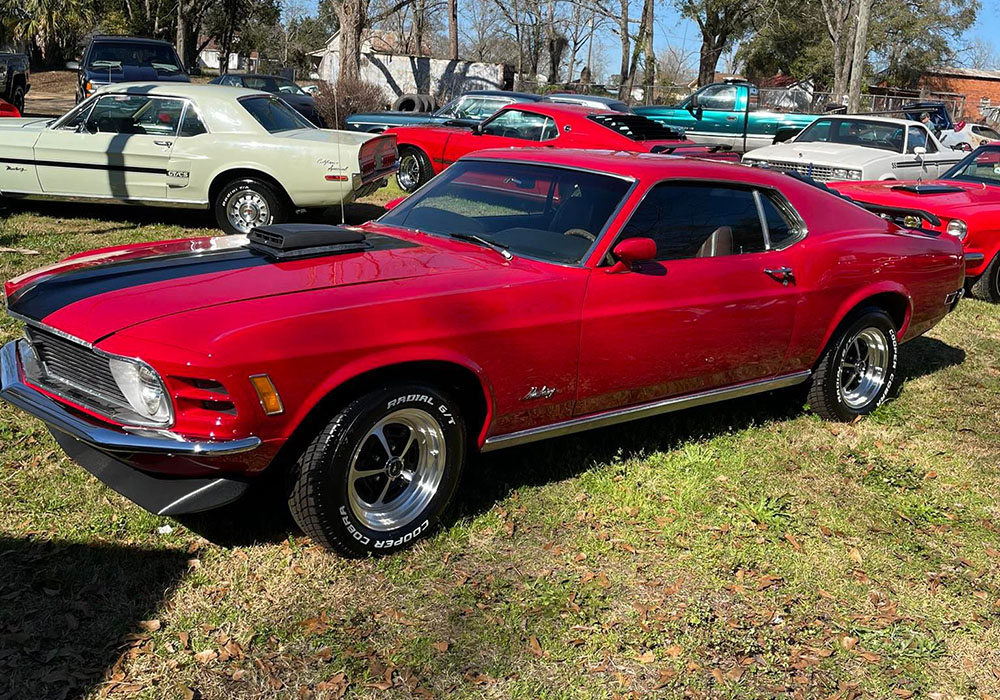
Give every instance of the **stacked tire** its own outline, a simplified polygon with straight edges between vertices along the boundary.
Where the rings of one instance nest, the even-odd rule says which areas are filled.
[[[430,95],[412,94],[404,94],[395,100],[392,106],[393,111],[416,112],[433,112],[439,107],[436,98]]]

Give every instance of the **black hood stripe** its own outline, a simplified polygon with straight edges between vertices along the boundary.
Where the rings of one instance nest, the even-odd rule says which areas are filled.
[[[223,251],[166,255],[101,264],[89,267],[57,272],[19,290],[8,299],[8,309],[18,315],[40,321],[59,309],[93,296],[147,284],[206,274],[220,273],[269,264],[268,260],[245,249]]]
[[[230,249],[158,254],[143,257],[111,261],[87,267],[64,270],[46,276],[17,290],[7,301],[8,310],[21,317],[41,321],[56,311],[86,298],[143,285],[209,274],[216,274],[280,263],[266,256],[242,247]],[[372,245],[367,252],[413,247],[417,244],[393,237],[369,234],[366,240]]]

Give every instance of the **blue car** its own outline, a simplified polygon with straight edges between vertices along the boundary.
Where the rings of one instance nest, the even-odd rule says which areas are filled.
[[[137,37],[97,35],[91,40],[80,61],[67,63],[67,68],[78,71],[76,102],[81,102],[102,86],[113,83],[144,81],[169,82],[190,82],[189,74],[200,75],[200,69],[186,71],[173,45],[165,41]]]
[[[421,124],[439,124],[447,122],[456,125],[468,126],[481,121],[493,115],[499,109],[509,104],[521,102],[537,102],[543,100],[541,96],[527,93],[493,90],[475,90],[466,93],[448,103],[433,113],[419,112],[388,111],[360,113],[349,116],[346,120],[346,129],[371,133],[380,133],[391,127]]]
[[[306,92],[293,81],[283,77],[258,74],[233,74],[229,73],[213,79],[210,84],[226,85],[264,91],[277,95],[290,106],[315,125],[324,128],[326,125],[316,106],[314,98]]]

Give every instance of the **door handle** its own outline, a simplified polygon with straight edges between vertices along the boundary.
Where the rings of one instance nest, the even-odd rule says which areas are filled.
[[[728,121],[735,121],[737,120],[737,116],[733,115],[729,115],[731,116],[727,116],[726,119]]]
[[[778,268],[765,268],[763,272],[773,279],[781,282],[783,286],[787,286],[790,284],[794,284],[795,280],[793,270],[788,267],[782,267]]]
[[[154,140],[155,145],[167,148],[172,146],[172,141],[158,140]]]

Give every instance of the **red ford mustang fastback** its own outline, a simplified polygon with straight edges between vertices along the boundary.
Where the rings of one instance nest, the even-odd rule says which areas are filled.
[[[234,500],[266,469],[287,470],[291,510],[306,534],[345,554],[363,554],[403,547],[432,528],[452,496],[469,452],[495,449],[809,381],[811,408],[828,419],[853,420],[884,402],[896,378],[897,344],[927,331],[956,305],[965,278],[961,243],[955,236],[907,231],[829,193],[778,173],[698,160],[639,154],[527,149],[485,152],[463,160],[378,220],[356,228],[289,225],[257,229],[247,237],[205,238],[135,245],[87,253],[7,282],[8,311],[25,322],[26,336],[2,349],[2,398],[43,419],[68,454],[110,486],[156,513],[177,514],[208,509]]]
[[[418,125],[392,128],[385,133],[396,134],[400,159],[397,181],[402,190],[411,193],[460,158],[477,150],[494,148],[541,147],[576,148],[661,153],[739,162],[738,154],[711,146],[700,145],[684,138],[681,133],[640,115],[561,104],[519,103],[503,108],[483,123],[471,125]]]
[[[937,221],[923,221],[922,225],[932,230],[949,232],[963,240],[967,265],[967,288],[974,296],[1000,304],[1000,143],[980,146],[938,179],[929,181],[889,182],[830,183],[831,187],[859,202],[875,205],[888,211],[897,210],[896,220],[904,220],[908,215],[922,218],[909,212],[920,209],[935,216]]]

